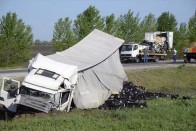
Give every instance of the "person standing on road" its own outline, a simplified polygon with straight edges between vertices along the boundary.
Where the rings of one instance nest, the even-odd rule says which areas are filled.
[[[173,62],[176,63],[177,53],[177,52],[174,47],[173,54]]]
[[[148,51],[146,47],[144,50],[144,56],[143,60],[144,58],[144,63],[147,63],[148,61]]]

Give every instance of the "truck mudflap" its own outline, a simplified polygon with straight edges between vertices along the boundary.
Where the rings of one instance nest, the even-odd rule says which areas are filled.
[[[36,110],[42,111],[46,113],[48,113],[50,110],[52,106],[52,104],[47,101],[43,100],[45,99],[40,98],[27,95],[22,94],[20,95],[20,99],[18,103],[18,104],[33,108],[34,109],[38,109]]]

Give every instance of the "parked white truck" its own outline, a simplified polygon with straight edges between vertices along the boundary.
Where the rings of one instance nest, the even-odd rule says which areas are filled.
[[[148,50],[148,59],[157,62],[161,59],[166,59],[167,53],[167,51],[171,49],[173,46],[173,32],[149,32],[145,33],[145,40],[139,43],[137,43],[131,42],[127,44],[123,44],[121,48],[120,57],[121,61],[133,61],[137,63],[143,60],[143,58],[144,54],[143,51],[146,47]]]

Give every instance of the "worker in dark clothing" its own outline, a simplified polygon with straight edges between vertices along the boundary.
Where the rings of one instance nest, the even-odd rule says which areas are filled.
[[[144,50],[144,56],[143,60],[144,58],[144,63],[147,63],[148,61],[148,51],[146,47]]]
[[[174,47],[173,54],[173,62],[176,63],[177,53],[177,52]]]

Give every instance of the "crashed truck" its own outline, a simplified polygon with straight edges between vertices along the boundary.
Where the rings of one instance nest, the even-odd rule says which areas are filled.
[[[124,40],[115,37],[95,29],[88,35],[74,46],[66,50],[61,52],[57,52],[54,54],[46,56],[39,54],[33,59],[31,60],[28,68],[29,72],[20,85],[20,82],[8,78],[4,78],[3,80],[0,99],[0,103],[11,112],[17,112],[20,106],[24,106],[28,108],[33,109],[47,113],[52,110],[70,111],[71,105],[72,103],[76,108],[83,109],[97,108],[101,105],[108,99],[111,94],[115,94],[120,92],[123,87],[123,83],[127,78],[119,58],[119,48],[124,42]]]

